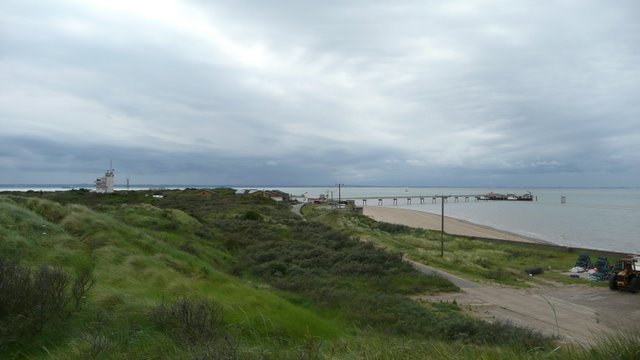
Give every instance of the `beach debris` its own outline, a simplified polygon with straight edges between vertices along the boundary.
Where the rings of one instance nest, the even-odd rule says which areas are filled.
[[[584,268],[580,266],[576,266],[569,270],[572,273],[581,273],[585,271],[585,268]]]
[[[569,276],[573,278],[579,278],[581,273],[586,272],[586,278],[590,281],[606,281],[610,279],[612,275],[616,272],[613,266],[609,264],[608,258],[605,256],[599,256],[595,263],[592,263],[587,253],[581,253],[576,262],[576,266],[569,270],[570,274]]]
[[[594,264],[594,268],[598,270],[597,272],[599,272],[604,279],[608,279],[613,271],[614,266],[613,266],[608,262],[608,258],[605,256],[599,256]]]
[[[589,269],[593,267],[593,265],[589,256],[587,253],[583,253],[578,256],[578,258],[575,264],[576,267],[581,267],[585,269]]]

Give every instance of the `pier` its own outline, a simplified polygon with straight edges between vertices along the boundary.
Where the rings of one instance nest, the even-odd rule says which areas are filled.
[[[437,203],[439,198],[441,202],[448,203],[451,199],[454,203],[465,202],[470,202],[472,198],[474,202],[485,201],[537,201],[537,196],[532,195],[528,198],[519,197],[515,198],[511,198],[506,195],[501,195],[493,197],[489,196],[486,194],[450,194],[448,195],[414,195],[392,196],[342,196],[340,201],[352,201],[357,205],[367,206],[368,201],[376,201],[378,206],[383,206],[386,200],[397,206],[399,202],[403,202],[407,205],[418,204],[425,204],[429,199],[433,205]]]
[[[352,201],[357,204],[361,202],[362,206],[367,206],[368,201],[377,202],[377,206],[383,206],[386,200],[391,201],[393,205],[398,205],[399,201],[404,202],[408,205],[414,204],[424,204],[429,201],[434,204],[438,203],[438,199],[442,199],[447,204],[451,198],[454,203],[462,202],[470,202],[470,198],[477,202],[481,200],[482,196],[486,196],[486,194],[473,194],[471,195],[428,195],[382,196],[370,196],[342,197],[341,201]]]

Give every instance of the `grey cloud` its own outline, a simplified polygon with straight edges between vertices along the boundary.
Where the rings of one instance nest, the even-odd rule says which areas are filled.
[[[0,81],[0,124],[3,128],[0,163],[3,168],[0,183],[22,181],[29,175],[58,171],[60,181],[75,182],[102,168],[106,158],[115,158],[146,181],[168,183],[309,184],[347,182],[360,184],[465,185],[500,183],[507,186],[540,185],[637,186],[639,123],[640,108],[634,96],[640,91],[640,24],[634,20],[640,6],[629,0],[606,5],[595,1],[570,1],[543,7],[522,1],[404,1],[386,5],[367,2],[281,2],[267,6],[256,1],[216,2],[181,2],[168,12],[161,1],[146,14],[133,8],[100,9],[84,3],[63,2],[44,5],[26,1],[7,1],[0,5]]]

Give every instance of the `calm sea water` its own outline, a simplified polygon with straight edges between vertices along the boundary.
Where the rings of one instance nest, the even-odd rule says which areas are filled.
[[[538,201],[529,202],[509,201],[476,201],[472,197],[467,203],[461,198],[457,204],[452,198],[445,205],[445,215],[566,246],[590,248],[640,254],[640,189],[530,189]],[[489,192],[523,194],[528,189],[450,188],[357,187],[343,187],[339,195],[338,187],[268,187],[265,189],[278,189],[297,196],[317,197],[321,194],[337,200],[340,194],[343,198],[374,197],[397,197],[397,205],[393,205],[393,199],[384,200],[383,206],[405,208],[439,214],[441,210],[441,203],[432,204],[430,199],[426,199],[426,204],[420,204],[415,198],[409,206],[406,199],[409,196],[452,195],[466,195],[485,194]],[[50,191],[66,189],[62,187],[25,186],[0,189],[17,191],[38,190]],[[377,206],[378,200],[368,200],[367,206]],[[566,196],[566,204],[561,204],[561,196]],[[179,189],[180,185],[165,187]],[[134,189],[147,189],[151,187],[138,187]],[[357,204],[362,206],[362,201],[358,200]]]
[[[461,198],[457,204],[451,198],[445,205],[445,215],[566,246],[581,247],[632,253],[640,253],[640,189],[530,189],[537,200],[532,202],[508,201],[476,201],[472,197],[467,203]],[[490,192],[524,194],[528,189],[448,188],[394,188],[390,187],[376,188],[348,188],[341,188],[341,197],[346,198],[356,198],[360,196],[398,196],[397,205],[393,205],[393,200],[384,200],[384,206],[405,208],[439,214],[441,210],[441,203],[432,204],[430,199],[425,199],[426,204],[420,204],[415,198],[409,206],[406,199],[409,196],[424,195],[461,195],[484,194]],[[297,195],[307,192],[309,196],[317,197],[320,193],[338,198],[338,188],[281,188],[281,190]],[[368,200],[367,206],[377,206],[378,200]],[[561,203],[561,196],[566,196],[566,204]]]

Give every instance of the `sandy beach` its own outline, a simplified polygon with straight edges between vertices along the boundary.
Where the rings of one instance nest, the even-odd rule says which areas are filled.
[[[418,228],[437,230],[441,230],[441,216],[425,212],[415,210],[377,206],[364,206],[363,211],[364,215],[371,217],[375,220],[389,223],[400,224]],[[445,216],[444,228],[446,233],[451,234],[493,239],[531,243],[549,243],[545,241],[531,238],[500,230],[487,226],[480,225],[457,219]]]

